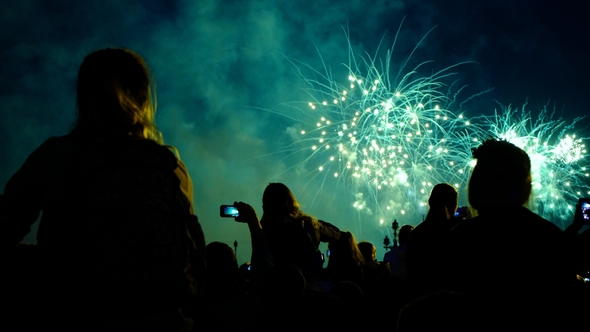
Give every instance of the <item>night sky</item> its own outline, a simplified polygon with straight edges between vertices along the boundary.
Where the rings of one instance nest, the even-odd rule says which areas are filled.
[[[75,87],[77,70],[86,54],[105,47],[124,47],[134,50],[146,59],[155,79],[158,106],[157,121],[166,143],[177,147],[193,179],[196,212],[203,226],[207,241],[238,242],[239,263],[249,260],[249,236],[246,225],[218,217],[220,204],[230,204],[237,200],[248,202],[262,215],[261,196],[267,182],[284,182],[293,190],[305,211],[355,234],[358,240],[369,240],[379,247],[378,257],[382,257],[381,242],[391,229],[365,220],[351,206],[353,194],[332,187],[320,179],[307,176],[295,165],[303,161],[283,152],[292,141],[290,133],[297,125],[307,121],[304,105],[310,100],[291,58],[324,72],[324,66],[333,71],[335,79],[346,72],[343,64],[348,63],[347,30],[354,54],[368,54],[380,59],[391,45],[403,20],[390,64],[397,67],[428,32],[433,29],[416,49],[410,61],[409,68],[427,60],[433,61],[426,70],[435,71],[463,61],[473,61],[455,69],[460,86],[466,86],[457,99],[463,100],[462,111],[471,116],[493,113],[501,104],[521,107],[528,99],[528,109],[534,113],[548,103],[566,120],[586,114],[590,78],[588,24],[583,1],[488,0],[402,1],[321,0],[309,1],[278,0],[118,1],[27,1],[5,1],[1,4],[0,101],[0,183],[2,187],[33,150],[49,137],[67,134],[75,118]],[[400,220],[401,224],[417,224],[419,220]],[[31,242],[35,239],[34,231],[25,240]],[[469,99],[473,95],[488,90],[485,94]]]

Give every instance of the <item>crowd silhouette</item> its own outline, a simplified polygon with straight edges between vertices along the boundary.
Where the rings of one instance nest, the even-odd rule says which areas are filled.
[[[468,185],[468,213],[457,214],[459,192],[444,181],[432,187],[428,215],[418,226],[402,225],[398,244],[385,253],[382,261],[377,261],[375,244],[357,240],[351,232],[302,211],[296,197],[284,183],[269,183],[262,196],[262,217],[246,202],[233,203],[240,213],[234,220],[247,224],[252,241],[251,262],[239,265],[234,251],[227,243],[207,242],[193,209],[192,181],[175,148],[166,145],[154,122],[155,106],[151,80],[145,61],[137,54],[127,49],[109,48],[88,54],[78,71],[77,98],[78,119],[68,135],[50,138],[34,151],[7,184],[0,198],[0,233],[2,249],[3,325],[8,329],[98,331],[222,331],[331,330],[416,331],[443,330],[470,331],[525,330],[570,331],[586,327],[590,310],[590,231],[579,207],[571,224],[564,232],[526,207],[531,203],[531,162],[525,151],[506,141],[489,138],[473,151],[475,164]],[[20,243],[41,214],[36,246]],[[324,256],[319,249],[320,242],[328,243],[329,255]]]

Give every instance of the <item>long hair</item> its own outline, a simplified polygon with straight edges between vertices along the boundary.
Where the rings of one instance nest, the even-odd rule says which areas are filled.
[[[320,258],[318,248],[320,240],[320,225],[317,219],[304,213],[300,210],[300,206],[294,195],[287,186],[281,183],[269,183],[264,192],[262,197],[263,205],[263,214],[260,223],[269,243],[270,249],[274,257],[276,263],[285,263],[294,264],[304,271],[306,270],[306,264]]]
[[[483,144],[473,151],[473,156],[477,161],[470,178],[468,186],[468,197],[470,205],[477,210],[487,207],[507,205],[524,205],[528,202],[532,190],[531,161],[526,152],[508,141],[491,139],[483,142]]]
[[[367,262],[371,262],[375,261],[376,251],[376,247],[371,243],[367,241],[362,241],[357,244],[359,250],[363,256],[366,263]]]
[[[273,228],[272,221],[289,219],[293,221],[300,222],[309,230],[313,233],[315,238],[319,240],[319,227],[318,220],[314,217],[305,213],[300,210],[300,205],[291,190],[284,183],[270,183],[265,189],[262,200],[263,206],[263,215],[261,219],[261,225],[263,228]]]
[[[77,93],[77,119],[71,133],[88,135],[89,134],[126,135],[150,139],[163,144],[162,135],[155,125],[155,119],[156,103],[152,91],[151,77],[143,58],[130,50],[118,48],[106,48],[92,53],[86,56],[78,72]]]
[[[347,266],[363,266],[365,262],[365,259],[358,247],[356,239],[352,233],[346,231],[341,233],[340,239],[334,242],[330,242],[328,246],[330,251],[330,256],[328,264],[328,267]]]
[[[281,221],[290,220],[302,224],[312,237],[314,241],[319,241],[319,221],[314,217],[301,211],[299,204],[292,191],[285,184],[278,182],[270,182],[262,195],[262,208],[263,212],[260,220],[260,224],[263,229],[271,229],[275,227],[277,221]]]
[[[282,183],[270,183],[265,189],[262,199],[264,215],[275,216],[290,217],[295,218],[301,215],[300,206],[294,195],[288,187]]]

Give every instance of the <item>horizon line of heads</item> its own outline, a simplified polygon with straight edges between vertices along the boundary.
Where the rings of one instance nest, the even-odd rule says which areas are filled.
[[[473,150],[473,156],[477,162],[472,171],[467,188],[467,194],[470,208],[479,211],[487,208],[501,206],[525,206],[529,201],[532,191],[531,160],[525,151],[508,141],[491,138],[486,140],[478,147]],[[263,210],[265,214],[278,215],[287,215],[293,217],[301,216],[300,206],[294,195],[288,187],[281,183],[269,183],[263,194]],[[454,214],[458,207],[459,192],[455,187],[444,182],[435,185],[432,190],[428,202],[431,210],[437,210],[446,209],[447,219]]]

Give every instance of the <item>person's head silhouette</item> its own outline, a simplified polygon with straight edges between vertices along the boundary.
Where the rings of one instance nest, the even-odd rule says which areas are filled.
[[[79,69],[77,87],[77,106],[78,112],[77,119],[72,132],[80,134],[128,135],[150,139],[163,143],[161,134],[154,124],[155,104],[151,89],[151,77],[143,58],[130,50],[117,48],[106,48],[87,55]]]
[[[449,219],[453,216],[458,206],[458,191],[451,185],[447,183],[439,183],[433,187],[429,198],[428,203],[430,207],[429,214],[430,215],[434,213],[442,218]]]
[[[262,197],[263,209],[264,214],[270,216],[297,217],[300,213],[300,206],[294,195],[288,187],[282,183],[270,183],[265,190]]]
[[[471,207],[477,210],[498,206],[517,205],[521,206],[528,202],[532,190],[531,161],[526,152],[512,143],[501,140],[490,139],[483,142],[483,144],[473,151],[473,156],[477,161],[468,184],[468,197]]]

